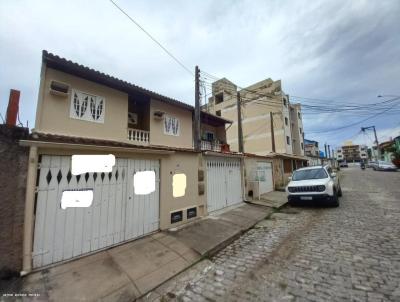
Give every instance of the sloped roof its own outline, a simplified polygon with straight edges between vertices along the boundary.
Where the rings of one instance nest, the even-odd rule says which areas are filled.
[[[134,92],[141,93],[150,97],[169,104],[175,106],[194,112],[194,107],[188,104],[144,88],[93,69],[58,56],[43,49],[42,56],[42,61],[50,68],[58,70],[106,86],[129,94]],[[222,124],[228,123],[232,123],[232,121],[227,120],[215,115],[202,111],[200,115],[215,122],[218,122]]]

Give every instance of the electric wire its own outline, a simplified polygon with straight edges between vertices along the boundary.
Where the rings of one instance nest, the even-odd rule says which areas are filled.
[[[113,0],[108,0],[120,11],[131,21],[141,30],[154,42],[169,56],[184,69],[190,74],[194,77],[194,73],[187,67],[178,59],[165,47],[142,26],[136,21]]]

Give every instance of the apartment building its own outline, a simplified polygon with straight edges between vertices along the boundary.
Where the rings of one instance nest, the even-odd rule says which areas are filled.
[[[276,153],[301,156],[304,156],[304,137],[302,119],[301,104],[291,104],[289,100],[289,96],[284,93],[282,89],[280,80],[274,81],[269,78],[239,90],[236,85],[227,79],[224,78],[212,83],[212,96],[209,100],[209,103],[202,108],[211,113],[229,120],[233,121],[233,125],[226,130],[227,141],[230,146],[231,150],[238,151],[238,129],[237,94],[239,91],[240,96],[244,149],[246,153],[250,153],[258,155],[266,155],[270,153]]]
[[[349,143],[336,150],[336,158],[340,163],[340,161],[353,162],[359,162],[363,160],[367,160],[368,158],[367,146],[363,145],[354,145],[351,143]]]
[[[310,156],[319,157],[320,153],[319,148],[319,144],[317,141],[304,139],[304,152],[306,156]]]

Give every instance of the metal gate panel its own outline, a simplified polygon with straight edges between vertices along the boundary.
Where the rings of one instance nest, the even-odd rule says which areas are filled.
[[[259,182],[259,195],[273,191],[273,180],[272,167],[272,163],[266,162],[264,162],[260,161],[262,162],[257,162],[257,179]]]
[[[240,165],[240,159],[217,157],[211,157],[206,159],[207,173],[207,204],[208,212],[212,212],[234,204],[242,202],[241,170]]]
[[[71,157],[43,155],[40,165],[35,212],[35,222],[33,252],[33,267],[36,268],[57,262],[65,260],[117,244],[125,240],[136,238],[159,228],[159,182],[156,182],[156,191],[149,195],[140,197],[131,195],[133,191],[133,167],[139,167],[156,171],[156,179],[159,179],[159,162],[118,158],[115,165],[110,173],[88,173],[75,176],[71,174]],[[81,190],[83,189],[93,189],[93,202],[91,206],[86,208],[61,208],[61,200],[62,192],[66,190]],[[128,200],[128,195],[133,196],[132,200]]]
[[[227,186],[227,204],[228,206],[232,205],[237,204],[243,201],[242,198],[241,174],[240,164],[240,160],[230,158],[232,159],[226,159],[226,164]]]
[[[127,205],[125,220],[126,218],[126,225],[125,240],[135,238],[154,231],[158,230],[159,226],[159,183],[160,179],[159,172],[159,162],[156,160],[129,160],[128,192]],[[154,171],[155,173],[156,182],[155,191],[149,194],[143,195],[136,195],[134,192],[133,179],[135,173],[142,171]]]

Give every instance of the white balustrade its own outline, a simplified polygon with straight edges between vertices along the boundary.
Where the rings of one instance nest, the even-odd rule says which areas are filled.
[[[217,143],[219,142],[206,141],[202,140],[201,143],[201,150],[208,150],[220,152],[221,150],[221,144]]]
[[[128,128],[128,140],[130,141],[139,143],[144,144],[149,144],[150,134],[150,132],[148,131],[130,128]]]

